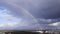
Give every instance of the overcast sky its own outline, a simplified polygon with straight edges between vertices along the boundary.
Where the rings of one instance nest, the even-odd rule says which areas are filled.
[[[0,0],[0,29],[19,29],[19,30],[23,29],[21,30],[27,29],[32,30],[45,29],[56,29],[54,28],[60,29],[60,0]],[[6,27],[7,27],[8,28],[6,28]]]

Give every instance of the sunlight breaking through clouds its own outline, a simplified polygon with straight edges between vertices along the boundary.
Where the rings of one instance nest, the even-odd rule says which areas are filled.
[[[11,27],[12,28],[15,29],[15,27],[29,27],[30,26],[31,27],[31,26],[35,26],[35,25],[33,25],[32,23],[35,23],[31,20],[31,22],[29,22],[29,20],[21,18],[20,17],[19,18],[15,16],[13,14],[11,14],[11,11],[7,10],[7,9],[3,8],[3,10],[1,10],[1,8],[0,8],[0,23],[1,24],[0,27],[5,28],[7,27],[9,29]],[[32,22],[32,23],[31,22]]]
[[[0,23],[0,27],[8,27],[6,26],[12,27],[17,26],[18,23]]]
[[[0,27],[8,27],[6,26],[11,27],[18,26],[18,25],[21,20],[20,18],[14,17],[15,16],[8,14],[10,13],[9,10],[6,9],[2,7],[1,9],[0,7]]]
[[[60,22],[56,22],[48,25],[52,26],[59,26],[60,24]]]
[[[6,24],[1,24],[0,22],[0,27],[4,27],[5,25]]]

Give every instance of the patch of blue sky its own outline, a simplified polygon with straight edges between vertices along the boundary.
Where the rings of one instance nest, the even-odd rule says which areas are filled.
[[[6,23],[7,22],[12,23],[13,22],[14,24],[14,20],[16,23],[16,20],[17,19],[18,20],[16,17],[13,17],[13,15],[8,14],[10,13],[8,10],[2,7],[0,9],[0,23]],[[16,18],[15,20],[14,18],[15,18]],[[8,13],[8,12],[9,12],[9,13]]]
[[[5,23],[9,20],[5,18],[0,18],[0,23]]]

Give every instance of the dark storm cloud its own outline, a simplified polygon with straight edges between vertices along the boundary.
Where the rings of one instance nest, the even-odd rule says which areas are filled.
[[[54,19],[54,18],[59,18],[60,17],[60,4],[59,4],[59,0],[58,1],[56,0],[55,2],[54,0],[6,0],[6,2],[8,5],[11,4],[10,6],[12,7],[11,5],[13,4],[13,5],[15,4],[17,5],[20,6],[26,9],[26,10],[28,10],[32,15],[35,16],[36,18],[47,18],[47,19]],[[18,10],[19,11],[19,9],[16,9],[16,12]],[[17,8],[16,6],[15,8]],[[12,3],[12,4],[11,3]],[[13,8],[14,9],[14,8]],[[21,12],[21,11],[20,12]]]

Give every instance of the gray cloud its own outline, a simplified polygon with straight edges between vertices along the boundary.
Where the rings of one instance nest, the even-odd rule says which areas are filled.
[[[23,28],[28,29],[50,29],[48,28],[53,29],[56,27],[50,26],[48,25],[56,22],[59,22],[60,20],[60,4],[59,0],[54,1],[56,0],[0,0],[1,2],[0,1],[1,6],[3,6],[10,10],[11,14],[9,15],[13,15],[13,16],[18,18],[22,18],[21,22],[22,22],[23,25],[25,24],[26,25],[27,23],[27,26],[20,26],[21,25],[16,26],[21,29],[25,29]],[[11,29],[18,29],[15,27],[13,28]],[[24,24],[23,24],[23,23],[24,23]]]
[[[22,7],[29,11],[31,14],[37,18],[45,18],[50,19],[59,18],[60,16],[60,7],[59,0],[57,1],[51,0],[47,0],[49,1],[45,0],[44,1],[42,0],[6,0],[6,2],[5,0],[6,4],[11,5],[9,6],[13,7],[11,6],[15,4],[19,6],[17,7],[16,8],[16,9],[21,6]],[[21,11],[20,10],[20,12],[21,12]]]

